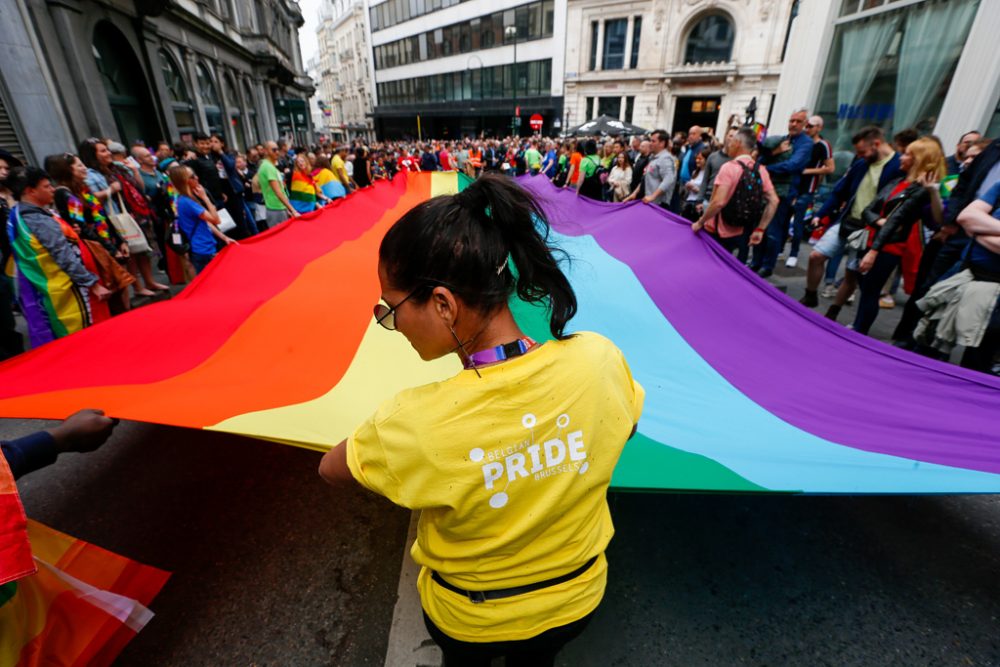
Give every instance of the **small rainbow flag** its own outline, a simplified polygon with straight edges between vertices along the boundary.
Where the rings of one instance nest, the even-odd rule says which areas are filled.
[[[32,556],[27,533],[27,519],[17,491],[16,483],[6,459],[0,456],[0,586],[35,572],[36,568]]]
[[[146,607],[167,581],[170,573],[135,562],[32,521],[28,521],[28,532],[38,567],[36,574],[0,586],[0,664],[21,667],[48,665],[87,665],[92,667],[111,664],[128,642],[154,616]]]

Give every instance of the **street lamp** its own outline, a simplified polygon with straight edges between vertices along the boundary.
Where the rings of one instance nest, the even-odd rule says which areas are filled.
[[[516,24],[505,27],[505,37],[513,40],[514,48],[513,56],[514,60],[512,71],[513,75],[513,89],[514,123],[515,131],[519,131],[519,118],[517,114],[517,80],[518,78],[516,53],[518,30]]]

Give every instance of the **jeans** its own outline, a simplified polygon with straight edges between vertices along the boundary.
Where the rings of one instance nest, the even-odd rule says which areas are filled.
[[[214,255],[205,255],[189,252],[188,256],[195,270],[196,274],[200,274],[204,270],[214,257]]]
[[[900,266],[901,257],[883,251],[878,253],[872,268],[868,273],[861,275],[859,279],[860,293],[853,330],[867,335],[880,311],[879,300],[883,288],[886,284],[894,270]]]
[[[791,200],[788,196],[780,198],[776,213],[768,225],[763,242],[754,248],[752,269],[756,271],[762,269],[773,271],[777,262],[777,258],[784,244],[792,211]]]
[[[799,253],[801,241],[805,232],[805,215],[813,204],[814,199],[812,193],[806,193],[798,196],[793,207],[792,230],[790,257],[797,257]]]
[[[424,624],[433,640],[441,647],[444,657],[444,667],[489,667],[494,657],[504,656],[507,667],[549,667],[553,665],[557,654],[567,643],[581,634],[589,623],[594,612],[578,620],[546,631],[534,637],[518,641],[486,642],[482,643],[460,641],[447,635],[435,625],[424,612]]]

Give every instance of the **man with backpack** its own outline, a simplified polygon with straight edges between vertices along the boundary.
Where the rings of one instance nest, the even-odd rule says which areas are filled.
[[[607,171],[601,163],[597,155],[597,149],[595,140],[589,139],[584,142],[584,156],[580,163],[580,175],[577,181],[577,194],[599,201],[603,201],[603,188],[602,175],[606,177]]]
[[[778,206],[779,199],[766,168],[751,157],[757,143],[755,133],[750,128],[742,128],[727,137],[726,151],[732,159],[723,164],[716,176],[711,199],[700,217],[692,226],[694,233],[706,228],[722,247],[731,252],[738,250],[741,261],[745,262],[749,247],[760,244]]]

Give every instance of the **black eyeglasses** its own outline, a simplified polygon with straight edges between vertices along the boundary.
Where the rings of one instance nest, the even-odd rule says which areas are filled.
[[[384,303],[379,303],[374,306],[373,311],[376,322],[387,330],[393,331],[397,330],[395,320],[395,311],[404,303],[423,290],[439,286],[447,288],[453,292],[456,292],[456,288],[449,284],[440,281],[429,279],[423,279],[420,284],[398,303],[394,306],[390,307]]]
[[[426,287],[426,285],[421,285],[412,291],[403,299],[393,307],[391,307],[383,303],[379,303],[374,306],[373,311],[376,322],[387,330],[396,331],[395,315],[395,311],[418,292]]]

